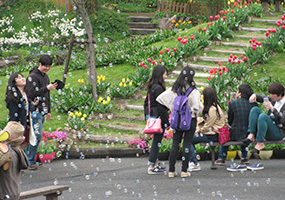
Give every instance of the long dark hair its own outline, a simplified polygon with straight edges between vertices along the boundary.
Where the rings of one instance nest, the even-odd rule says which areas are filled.
[[[6,104],[6,107],[8,107],[8,103],[12,101],[17,102],[15,103],[20,103],[20,95],[19,97],[20,92],[17,86],[16,85],[16,79],[20,74],[23,78],[24,77],[21,73],[15,72],[17,73],[12,74],[9,79],[6,90],[6,96],[5,100]],[[24,88],[25,93],[26,91],[27,93],[26,89],[26,85]]]
[[[156,65],[153,69],[153,71],[150,79],[147,86],[147,92],[149,93],[151,89],[153,84],[156,83],[160,84],[164,90],[166,89],[165,84],[163,77],[163,74],[166,72],[168,72],[167,68],[163,65]]]
[[[194,78],[195,73],[194,69],[188,66],[184,67],[178,77],[174,83],[172,87],[172,91],[176,93],[177,93],[178,88],[181,94],[182,94],[186,92],[186,91],[190,86],[195,87],[196,87],[195,83],[193,78]]]
[[[219,118],[221,118],[218,107],[220,107],[220,104],[219,106],[216,90],[214,88],[208,87],[203,90],[204,104],[204,108],[202,112],[204,120],[205,119],[206,119],[208,115],[209,110],[211,106],[215,106],[216,107],[216,111]]]

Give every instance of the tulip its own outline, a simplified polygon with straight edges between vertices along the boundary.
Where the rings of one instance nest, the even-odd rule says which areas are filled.
[[[283,24],[282,29],[285,29],[285,26]]]
[[[226,16],[224,16],[223,19],[226,20]]]
[[[241,61],[239,60],[237,62],[239,65]]]
[[[201,29],[201,27],[198,27],[198,31],[202,30]]]
[[[276,33],[276,29],[272,29],[272,32],[275,33]]]
[[[282,20],[284,20],[285,18],[284,16],[282,16]]]
[[[149,58],[146,60],[149,62],[152,60]]]
[[[235,61],[233,59],[232,64],[235,64]]]
[[[228,59],[228,62],[231,62],[231,59]]]
[[[160,50],[160,54],[163,54],[163,52],[164,51]]]
[[[146,65],[144,65],[144,68],[147,69],[149,67]]]
[[[213,20],[213,16],[210,16],[209,19],[212,20]]]
[[[220,75],[224,74],[220,71],[219,74]]]
[[[161,59],[159,59],[159,63],[163,62],[161,60]]]
[[[140,66],[143,66],[143,63],[141,61]]]
[[[216,15],[215,18],[216,20],[219,19],[219,15]]]
[[[213,72],[212,68],[210,71],[209,69],[209,73],[212,74]]]
[[[240,2],[242,1],[237,1],[238,4],[242,3]]]
[[[242,53],[240,57],[243,58],[244,56]]]
[[[152,61],[153,66],[155,63],[155,61]]]
[[[219,62],[218,65],[221,66],[221,62]]]
[[[249,43],[252,43],[252,40],[249,40]]]
[[[169,49],[167,47],[166,52],[169,52]]]
[[[256,48],[255,46],[252,47],[254,51]]]
[[[172,50],[175,52],[178,50],[175,48]]]
[[[176,39],[179,41],[183,40],[182,39],[182,37],[180,36]]]
[[[256,40],[256,38],[254,36],[252,40],[254,43]]]
[[[211,80],[211,76],[210,77],[209,75],[208,80]]]
[[[247,59],[247,57],[244,57],[243,59],[244,63]]]
[[[279,23],[277,23],[277,27],[280,27],[281,24]]]
[[[226,69],[226,67],[224,65],[222,69],[223,69],[224,72]]]
[[[185,39],[187,39],[186,35],[184,38]]]
[[[219,67],[218,70],[221,71],[222,71],[222,68]]]
[[[234,13],[234,10],[232,8],[231,13]]]
[[[269,36],[270,32],[266,32],[265,35],[268,36]]]
[[[207,29],[205,28],[203,30],[205,33]]]

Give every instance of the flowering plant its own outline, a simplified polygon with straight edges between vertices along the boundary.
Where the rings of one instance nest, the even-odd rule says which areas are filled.
[[[65,132],[61,131],[55,131],[51,133],[47,132],[44,131],[43,134],[43,141],[51,140],[55,140],[59,142],[60,143],[61,143],[67,138],[67,134]]]
[[[98,99],[98,104],[96,104],[96,111],[97,111],[104,114],[105,113],[109,112],[112,108],[113,106],[111,102],[110,103],[111,99],[108,95],[106,98],[104,98],[100,96]]]
[[[101,75],[99,76],[97,76],[97,83],[96,85],[97,93],[102,93],[106,92],[107,88],[110,87],[111,84],[105,81],[105,76]]]
[[[183,20],[177,20],[179,21],[173,20],[172,21],[173,25],[174,23],[175,28],[178,28],[184,30],[184,29],[188,29],[192,28],[192,20],[191,22],[189,17],[186,17],[185,20],[181,21]]]
[[[141,139],[142,138],[136,138],[132,140],[131,140],[128,142],[129,146],[133,148],[137,148],[140,149],[140,147],[143,151],[144,152],[148,151],[148,145],[146,141]]]
[[[120,81],[117,86],[116,84],[113,88],[112,86],[111,93],[112,97],[120,97],[124,99],[131,96],[136,90],[137,88],[136,89],[133,85],[133,80],[131,80],[128,78],[123,78],[121,82]]]
[[[159,147],[159,152],[170,152],[172,145],[173,141],[172,137],[173,139],[173,131],[172,129],[170,130],[169,131],[164,133],[164,136],[160,144],[158,144],[160,148]],[[151,149],[152,143],[152,139],[148,144],[150,151]],[[153,138],[153,135],[151,135],[150,138]]]
[[[219,14],[214,17],[212,16],[211,15],[209,19],[212,21],[213,19],[217,20],[213,23],[208,23],[208,29],[209,35],[210,35],[212,40],[221,40],[222,38],[223,37],[232,38],[234,37],[233,33],[228,26],[228,24],[226,20],[226,16],[220,17],[220,15]]]
[[[69,112],[68,123],[69,126],[73,129],[78,130],[85,129],[86,121],[87,120],[85,120],[87,116],[86,114],[82,114],[81,112],[76,111],[73,113],[74,112]]]
[[[58,144],[57,146],[55,141],[54,140],[52,144],[47,143],[44,141],[42,141],[39,145],[37,149],[37,153],[42,154],[50,154],[54,152],[58,151]]]

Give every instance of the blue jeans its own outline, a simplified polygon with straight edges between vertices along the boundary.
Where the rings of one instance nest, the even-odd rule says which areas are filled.
[[[35,146],[33,146],[29,144],[27,145],[26,152],[29,162],[35,162],[35,154],[36,156],[38,146],[42,138],[43,127],[44,119],[44,115],[42,113],[33,111],[32,115],[33,127],[30,127],[34,129],[34,131],[37,141]]]
[[[212,135],[208,135],[197,133],[199,134],[194,134],[193,140],[192,144],[190,148],[190,157],[189,161],[194,163],[197,164],[198,162],[197,158],[196,157],[196,151],[194,145],[198,143],[208,143],[212,141],[213,142],[219,141],[218,140],[218,135],[216,134]]]
[[[261,110],[257,107],[255,107],[251,109],[249,117],[249,123],[248,132],[253,134],[256,135],[256,139],[254,139],[258,142],[264,142],[264,139],[275,141],[273,140],[281,140],[282,138],[282,136],[278,127],[272,119],[267,115],[261,112]]]
[[[219,152],[218,159],[226,160],[227,154],[227,152],[229,148],[229,146],[222,146],[219,148]],[[240,146],[241,152],[241,158],[248,158],[248,154],[247,145],[242,145]]]

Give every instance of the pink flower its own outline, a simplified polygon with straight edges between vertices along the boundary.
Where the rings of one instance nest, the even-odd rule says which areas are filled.
[[[182,39],[182,37],[180,36],[176,39],[179,41],[183,40]]]
[[[149,58],[147,58],[147,61],[150,62],[152,60]]]
[[[149,67],[146,65],[144,65],[144,68],[147,69]]]
[[[175,52],[178,50],[175,48],[172,50]]]
[[[169,49],[167,47],[166,52],[169,52]]]
[[[153,66],[155,63],[155,61],[152,61]]]
[[[143,63],[141,61],[140,66],[143,66]]]
[[[213,16],[210,16],[209,19],[212,20],[213,20]]]

